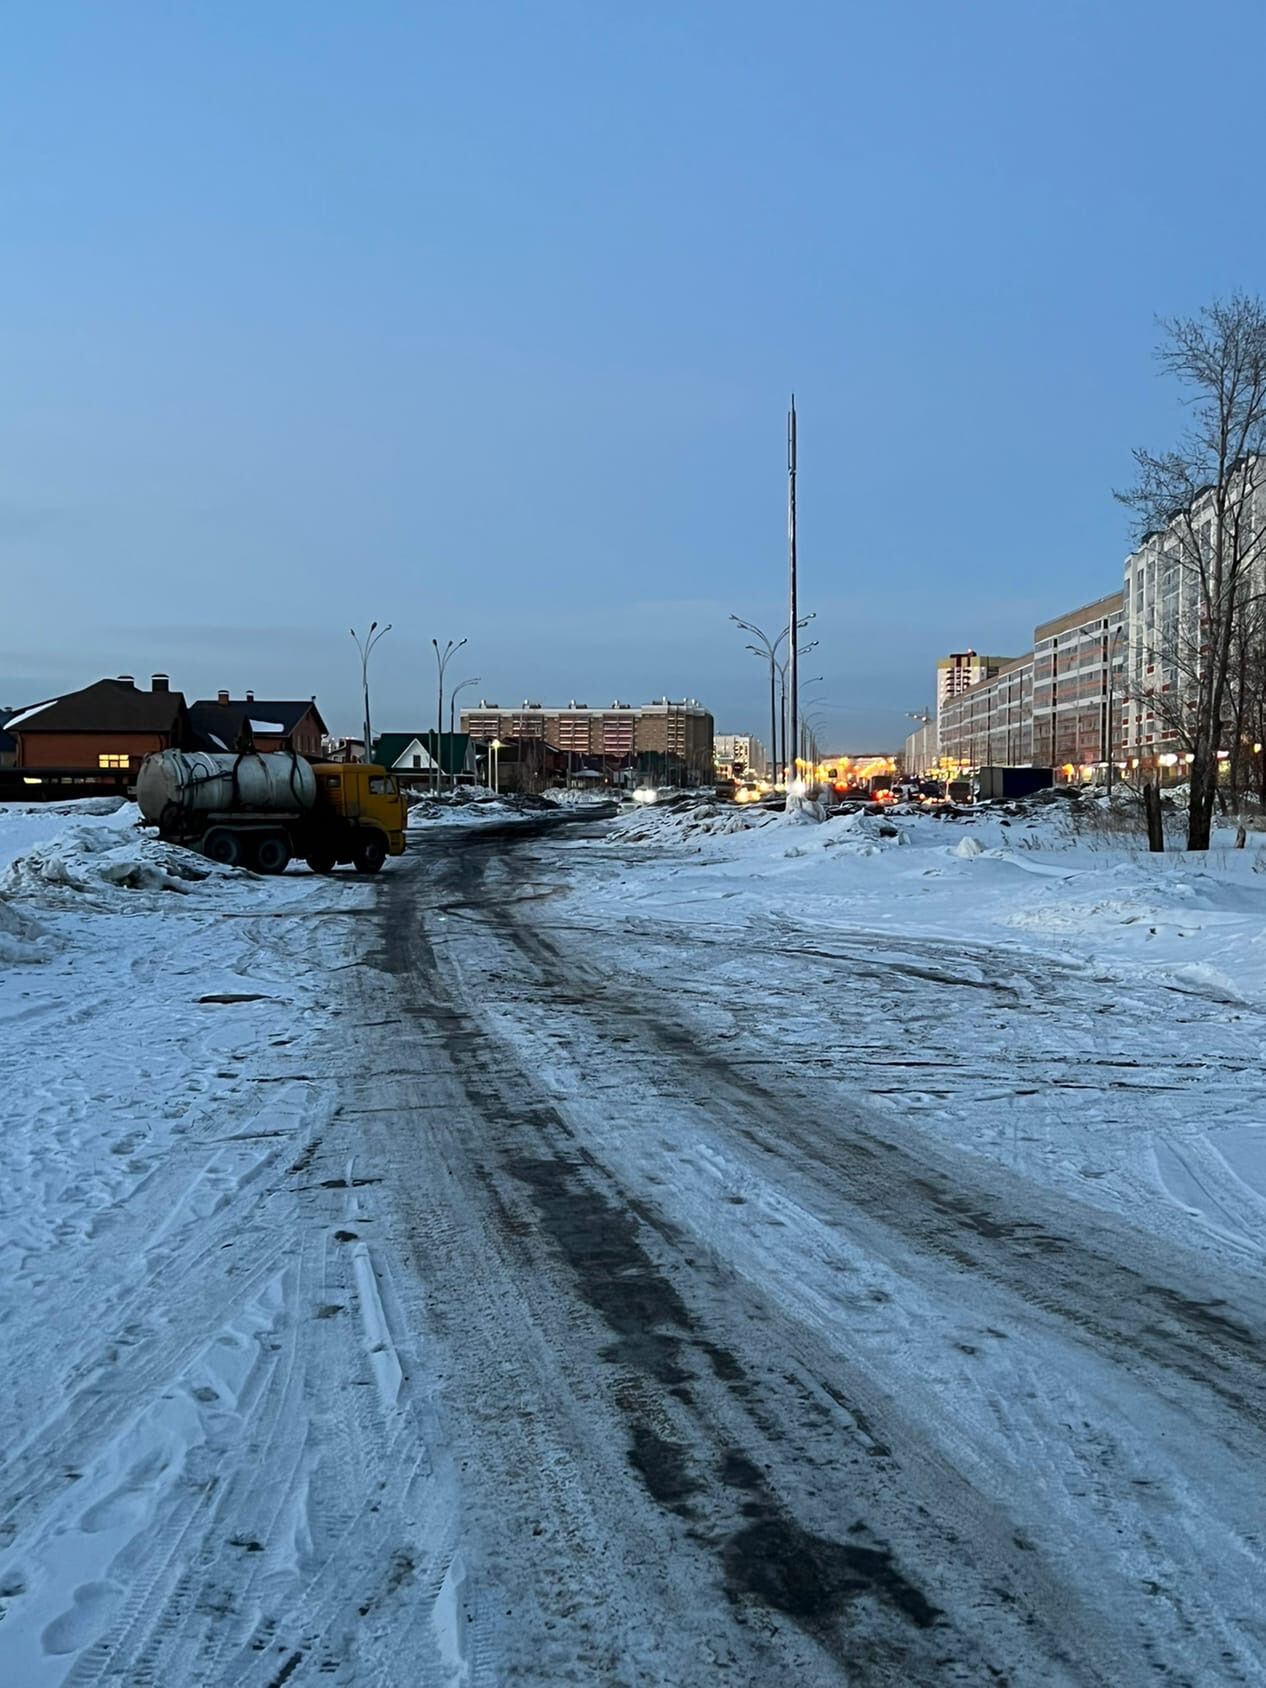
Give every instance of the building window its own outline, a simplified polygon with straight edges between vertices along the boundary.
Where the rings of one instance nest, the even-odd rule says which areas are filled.
[[[98,757],[98,767],[104,769],[127,769],[129,765],[129,757],[125,754],[101,753]]]

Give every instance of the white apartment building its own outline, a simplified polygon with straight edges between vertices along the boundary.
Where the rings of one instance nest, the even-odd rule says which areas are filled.
[[[768,771],[768,756],[763,743],[753,735],[716,735],[714,739],[714,760],[718,774],[728,777],[736,767],[742,773],[749,773],[763,779]]]
[[[1200,574],[1193,546],[1209,546],[1214,515],[1210,496],[1195,501],[1189,514],[1176,515],[1165,530],[1149,534],[1124,564],[1125,664],[1122,733],[1125,754],[1143,763],[1181,748],[1189,697],[1200,669],[1203,643]],[[1240,600],[1266,591],[1266,464],[1256,459],[1257,481],[1251,497],[1255,529],[1263,537]]]

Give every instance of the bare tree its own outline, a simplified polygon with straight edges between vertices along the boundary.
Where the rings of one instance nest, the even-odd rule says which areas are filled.
[[[1156,650],[1146,658],[1170,676],[1171,697],[1157,689],[1148,691],[1147,702],[1162,721],[1176,712],[1182,720],[1177,736],[1191,754],[1188,849],[1209,848],[1218,775],[1218,751],[1232,692],[1237,626],[1248,603],[1261,595],[1266,552],[1266,305],[1259,297],[1237,294],[1202,309],[1196,318],[1163,319],[1158,361],[1183,386],[1192,424],[1175,449],[1158,455],[1136,449],[1137,483],[1116,496],[1137,514],[1141,540],[1158,544],[1163,562],[1177,566],[1179,610],[1174,624],[1157,629]],[[1183,596],[1190,596],[1193,615],[1182,614]]]

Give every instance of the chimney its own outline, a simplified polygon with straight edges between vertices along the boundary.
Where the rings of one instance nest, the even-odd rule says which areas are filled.
[[[118,675],[118,683],[130,685],[135,685],[134,676],[127,674]]]
[[[162,673],[157,673],[152,676],[151,685],[151,689],[153,693],[165,693],[169,692],[169,675]]]
[[[245,694],[245,700],[249,703],[253,703],[255,700],[255,695],[253,691],[248,689]]]
[[[217,702],[222,705],[227,705],[230,700],[230,694],[228,690],[221,688],[217,694]]]

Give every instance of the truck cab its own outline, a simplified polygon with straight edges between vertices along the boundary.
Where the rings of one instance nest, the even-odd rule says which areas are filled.
[[[307,852],[307,860],[315,871],[328,871],[338,861],[351,861],[362,871],[376,871],[386,857],[404,853],[407,806],[394,774],[382,766],[353,763],[318,763],[313,766],[317,787],[317,802],[313,817],[314,847]]]

